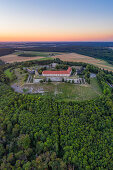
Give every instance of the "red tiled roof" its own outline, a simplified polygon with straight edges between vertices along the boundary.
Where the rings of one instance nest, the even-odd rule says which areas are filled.
[[[72,70],[70,66],[68,69],[69,70],[63,71],[50,71],[46,70],[41,73],[43,74],[70,74],[71,70]]]
[[[67,73],[68,72],[69,74],[72,70],[71,67],[68,67]]]

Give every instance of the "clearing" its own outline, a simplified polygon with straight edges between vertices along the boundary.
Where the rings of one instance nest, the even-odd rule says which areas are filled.
[[[13,73],[9,70],[12,70],[10,68],[4,71],[4,72],[7,77],[11,80],[13,77]]]
[[[92,79],[91,80],[91,84],[81,84],[83,85],[74,84],[59,82],[45,83],[29,84],[25,84],[21,87],[24,89],[29,89],[31,91],[35,93],[39,91],[43,91],[45,92],[44,94],[48,96],[48,95],[52,96],[56,96],[58,99],[59,100],[81,100],[79,101],[86,100],[90,100],[90,99],[98,97],[100,95],[102,95],[102,91],[98,84],[97,80],[98,79],[94,78]]]
[[[42,95],[47,96],[55,96],[59,99],[58,100],[78,100],[82,101],[83,100],[89,100],[93,98],[95,98],[101,95],[102,95],[102,91],[101,88],[100,88],[96,78],[91,78],[91,84],[74,84],[62,82],[47,82],[34,84],[32,83],[25,83],[26,72],[25,74],[24,71],[25,70],[20,70],[20,68],[16,68],[14,71],[15,74],[17,78],[14,82],[11,83],[12,88],[16,91],[20,93],[42,93]],[[8,70],[7,68],[6,73],[9,74],[9,69]]]

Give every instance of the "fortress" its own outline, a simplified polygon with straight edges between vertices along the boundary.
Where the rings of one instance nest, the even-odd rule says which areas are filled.
[[[46,70],[42,72],[42,75],[48,77],[46,76],[53,77],[69,77],[71,75],[72,69],[71,67],[67,67],[69,68],[65,71],[50,71]]]

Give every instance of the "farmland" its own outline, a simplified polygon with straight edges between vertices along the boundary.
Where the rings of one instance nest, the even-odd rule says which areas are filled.
[[[44,57],[19,57],[18,55],[14,54],[9,54],[11,55],[2,56],[0,59],[4,61],[5,63],[9,63],[20,62],[29,61],[38,59],[42,59]]]
[[[76,53],[63,53],[53,52],[55,53],[51,52],[44,52],[28,51],[18,51],[12,54],[7,55],[0,57],[0,59],[6,63],[22,62],[26,61],[39,60],[47,60],[48,58],[50,59],[59,58],[63,61],[80,62],[82,62],[92,64],[98,67],[106,70],[113,71],[113,66],[106,61],[99,59],[98,59],[84,55],[83,55]]]
[[[19,50],[11,54],[2,56],[1,58],[0,56],[0,59],[6,63],[22,62],[26,61],[37,60],[45,60],[49,58],[50,59],[56,58],[60,58],[63,61],[80,62],[82,62],[92,64],[98,67],[106,70],[113,71],[113,66],[106,61],[104,60],[98,59],[91,57],[89,57],[89,56],[76,53],[69,53],[59,52],[61,53],[57,52],[45,52],[29,51],[23,51]]]
[[[87,56],[75,53],[63,53],[62,55],[58,55],[54,56],[54,58],[58,58],[62,60],[63,61],[78,62],[82,62],[92,64],[99,67],[100,68],[111,71],[113,71],[113,66],[106,62],[106,61],[98,59],[96,59],[92,57]]]
[[[39,52],[25,51],[27,52],[21,51],[19,51],[12,54],[6,55],[5,55],[1,57],[0,58],[0,59],[6,63],[22,62],[26,61],[37,60],[43,60],[44,58],[44,60],[48,58],[50,59],[53,53],[52,52]],[[57,55],[60,53],[54,53],[55,55],[58,54]]]

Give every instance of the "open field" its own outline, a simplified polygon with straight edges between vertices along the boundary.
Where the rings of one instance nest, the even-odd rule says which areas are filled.
[[[6,63],[10,63],[19,62],[29,61],[45,58],[43,57],[21,57],[15,54],[12,54],[8,55],[0,57],[0,59]]]
[[[57,82],[53,83],[54,82],[50,83],[46,83],[30,84],[25,84],[24,83],[23,88],[27,89],[28,87],[28,89],[32,88],[34,91],[39,90],[45,91],[46,92],[45,95],[50,95],[58,97],[58,100],[67,100],[65,101],[70,100],[89,100],[93,98],[97,97],[102,94],[102,92],[97,82],[96,78],[92,79],[91,78],[91,83],[90,85],[86,84],[81,85],[66,83],[61,83]]]
[[[29,51],[18,51],[13,54],[15,54],[21,57],[23,56],[24,57],[46,57],[54,55],[58,55],[60,53],[54,52],[55,53],[51,52],[43,52]]]
[[[25,61],[40,60],[47,60],[48,57],[50,59],[53,58],[48,56],[52,54],[52,52],[48,53],[50,52],[34,52],[30,51],[24,52],[25,55],[26,53],[27,56],[22,57],[24,56],[18,56],[23,54],[23,53],[23,51],[20,51],[16,52],[12,54],[7,55],[0,57],[0,60],[4,61],[6,63],[23,62],[22,61],[24,62]],[[60,53],[53,53],[58,55]],[[29,56],[31,57],[26,57]]]
[[[82,55],[75,53],[69,53],[67,54],[66,52],[65,54],[59,55],[54,56],[53,58],[59,58],[63,61],[79,62],[82,62],[92,64],[99,67],[99,68],[106,69],[106,70],[113,71],[113,66],[106,62],[107,61],[97,59],[83,55]]]
[[[106,62],[106,61],[87,56],[78,54],[76,53],[60,53],[54,52],[54,55],[56,56],[49,56],[53,54],[52,52],[42,52],[26,51],[17,51],[19,52],[15,52],[15,53],[0,57],[0,59],[6,63],[22,62],[26,61],[39,60],[44,60],[56,58],[59,58],[64,61],[81,62],[92,64],[99,67],[100,68],[105,69],[111,71],[113,71],[113,66]],[[24,57],[22,56],[18,56],[21,55],[23,54],[28,55]],[[30,56],[31,54],[31,57],[26,57],[29,56]]]

